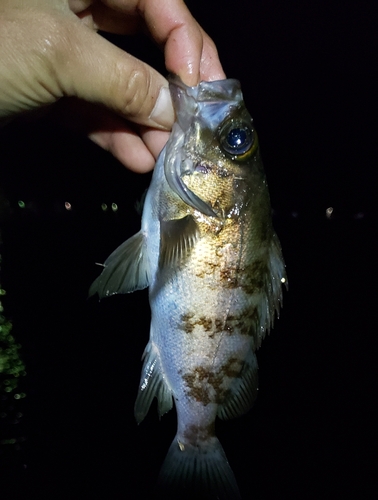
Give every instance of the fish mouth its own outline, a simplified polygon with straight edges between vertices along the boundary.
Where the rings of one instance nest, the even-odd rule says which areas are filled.
[[[195,110],[197,102],[213,101],[214,102],[227,102],[231,101],[240,102],[242,98],[240,82],[235,79],[224,79],[213,81],[202,81],[197,85],[192,87],[188,86],[176,75],[170,74],[168,78],[171,94],[176,110],[180,110],[184,96],[185,106],[188,106],[188,97]]]

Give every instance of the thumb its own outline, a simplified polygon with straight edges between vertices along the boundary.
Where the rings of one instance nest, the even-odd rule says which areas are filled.
[[[102,105],[112,110],[118,114],[136,123],[151,127],[163,129],[171,129],[174,119],[174,113],[167,80],[151,67],[115,46],[81,23],[76,17],[61,38],[61,56],[57,57],[58,65],[55,72],[57,76],[62,93],[67,96],[75,96],[86,101]]]

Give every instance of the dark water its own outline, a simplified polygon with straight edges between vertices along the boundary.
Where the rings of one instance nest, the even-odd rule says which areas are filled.
[[[260,394],[253,410],[238,420],[218,423],[217,430],[245,499],[277,499],[372,498],[376,496],[376,445],[374,433],[377,419],[375,396],[377,392],[376,288],[377,224],[375,168],[376,156],[370,71],[373,44],[370,5],[357,3],[339,10],[336,4],[303,8],[286,2],[285,10],[258,1],[250,12],[248,2],[241,2],[230,10],[228,2],[219,2],[225,11],[215,14],[210,2],[200,7],[192,3],[197,16],[216,41],[228,74],[242,80],[246,101],[256,121],[271,193],[275,225],[283,247],[290,284],[281,317],[258,353],[260,372]],[[103,300],[87,299],[87,289],[99,271],[94,262],[102,262],[116,246],[139,229],[139,217],[133,206],[148,185],[148,176],[133,175],[93,145],[49,123],[14,124],[1,131],[1,187],[10,204],[2,221],[2,285],[8,292],[3,302],[28,373],[18,384],[26,398],[0,401],[8,416],[2,418],[2,439],[15,438],[16,443],[3,445],[0,454],[2,498],[120,498],[147,498],[153,495],[157,473],[176,430],[174,411],[159,421],[154,408],[139,427],[134,422],[133,409],[141,368],[140,358],[148,338],[149,312],[146,292]],[[157,65],[158,52],[137,42],[141,57]],[[334,207],[332,218],[326,218],[326,208]],[[65,201],[72,203],[72,211],[64,208]],[[113,213],[110,204],[116,203],[119,209]]]

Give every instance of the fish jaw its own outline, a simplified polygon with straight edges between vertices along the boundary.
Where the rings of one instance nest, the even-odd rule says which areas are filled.
[[[232,107],[237,107],[243,99],[241,89],[240,82],[235,79],[227,79],[209,82],[201,81],[197,86],[189,87],[184,84],[179,77],[175,76],[169,78],[170,91],[176,113],[176,119],[182,130],[188,130],[192,124],[194,120],[200,118],[203,124],[206,122],[207,127],[214,130],[222,123],[229,113]]]

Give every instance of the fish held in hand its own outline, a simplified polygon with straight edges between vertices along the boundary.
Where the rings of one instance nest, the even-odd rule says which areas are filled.
[[[257,362],[255,352],[271,327],[282,302],[282,283],[287,283],[284,263],[279,242],[272,225],[269,195],[254,125],[244,103],[239,82],[232,79],[201,83],[194,87],[188,87],[174,76],[169,83],[176,113],[176,121],[169,139],[158,159],[144,205],[141,230],[112,253],[105,263],[103,272],[92,285],[90,294],[98,293],[100,298],[117,293],[126,293],[148,287],[151,310],[150,338],[143,356],[144,362],[135,409],[136,420],[139,424],[146,416],[154,396],[158,401],[159,415],[171,410],[174,400],[177,412],[178,428],[160,473],[160,484],[169,491],[188,492],[189,497],[229,499],[240,498],[236,481],[215,432],[215,417],[226,419],[242,415],[251,408],[257,393]]]

